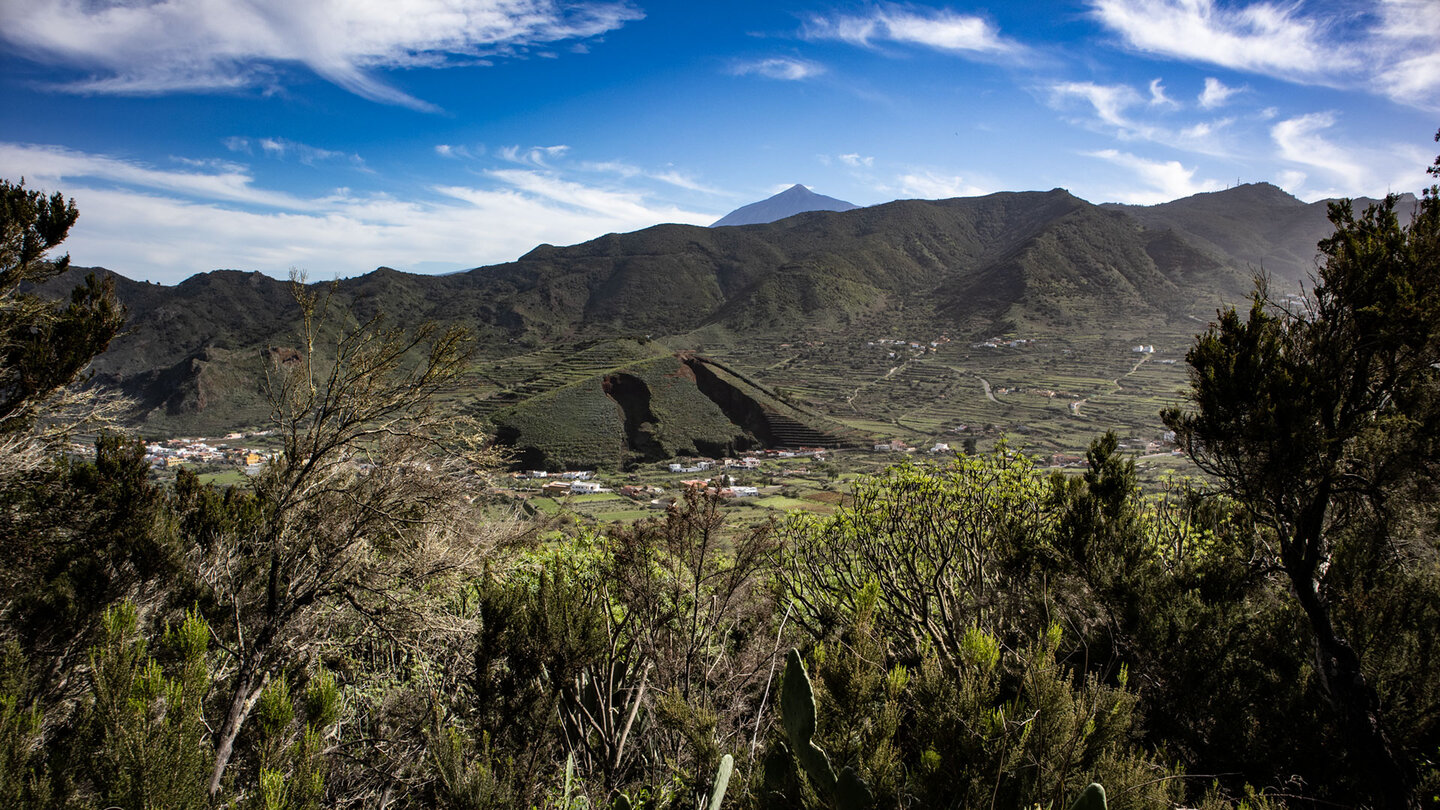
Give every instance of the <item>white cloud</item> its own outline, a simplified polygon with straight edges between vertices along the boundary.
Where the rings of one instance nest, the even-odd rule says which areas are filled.
[[[1225,105],[1232,96],[1242,89],[1227,86],[1217,78],[1207,77],[1204,83],[1204,89],[1198,97],[1198,104],[1205,109],[1213,109]]]
[[[1291,82],[1363,89],[1421,109],[1440,109],[1440,17],[1434,0],[1379,0],[1372,12],[1337,6],[1307,6],[1298,2],[1257,2],[1224,7],[1215,0],[1089,0],[1094,16],[1132,47],[1146,53],[1270,76]]]
[[[1195,143],[1207,141],[1218,134],[1222,130],[1230,126],[1234,121],[1233,117],[1211,121],[1200,122],[1182,129],[1179,134],[1178,143]]]
[[[1019,44],[1002,36],[994,25],[983,17],[958,14],[948,10],[919,10],[887,4],[880,6],[863,16],[811,17],[803,32],[807,38],[837,40],[863,47],[872,47],[878,42],[918,45],[947,52],[974,56],[1012,54],[1024,50]]]
[[[1373,52],[1378,66],[1375,80],[1383,92],[1396,101],[1433,110],[1440,107],[1440,9],[1433,0],[1382,0],[1379,4],[1380,23],[1376,28]]]
[[[702,184],[687,174],[672,170],[656,172],[644,172],[643,176],[683,189],[709,194],[724,194],[725,192]]]
[[[1131,46],[1145,52],[1222,65],[1236,69],[1313,79],[1354,66],[1354,57],[1331,47],[1324,22],[1300,15],[1298,4],[1279,5],[1261,2],[1234,8],[1219,7],[1213,0],[1092,0],[1093,13],[1103,24],[1121,34]]]
[[[1178,107],[1179,103],[1168,97],[1161,79],[1157,78],[1151,81],[1149,86],[1150,96],[1150,106],[1173,107]]]
[[[942,199],[977,196],[988,193],[990,191],[968,182],[961,176],[943,174],[928,170],[919,170],[902,174],[895,179],[893,186],[883,187],[881,191],[897,194],[897,198],[922,199]]]
[[[1361,145],[1348,138],[1344,144],[1336,143],[1326,132],[1338,126],[1334,113],[1325,112],[1304,115],[1279,121],[1270,130],[1281,159],[1300,168],[1290,170],[1288,190],[1302,199],[1313,200],[1326,198],[1366,196],[1381,197],[1390,192],[1414,192],[1427,184],[1422,168],[1429,163],[1433,154],[1412,145],[1393,145],[1372,139]]]
[[[780,80],[797,81],[815,77],[824,73],[826,69],[823,65],[812,61],[789,57],[772,58],[734,63],[729,71],[734,75],[758,75],[768,78]]]
[[[728,192],[705,185],[689,174],[670,168],[662,170],[652,170],[620,161],[584,161],[565,167],[583,172],[610,175],[625,179],[643,178],[690,191],[719,196],[732,196]]]
[[[486,151],[483,145],[472,148],[463,145],[445,144],[436,144],[433,151],[440,157],[454,159],[475,159],[484,155]]]
[[[1298,170],[1283,170],[1276,175],[1275,182],[1278,186],[1291,192],[1292,195],[1299,196],[1296,192],[1304,188],[1307,178],[1306,173]]]
[[[336,161],[348,163],[358,168],[364,168],[364,161],[359,155],[321,148],[283,138],[268,137],[253,139],[237,136],[232,136],[224,139],[223,144],[231,151],[254,155],[254,147],[258,147],[262,155],[281,160],[292,159],[306,165]]]
[[[517,145],[503,147],[496,151],[500,157],[511,162],[543,168],[548,168],[551,160],[563,157],[570,149],[569,145],[535,146],[524,148]]]
[[[1121,141],[1148,141],[1201,154],[1222,155],[1227,153],[1227,146],[1216,136],[1234,122],[1231,118],[1187,123],[1176,122],[1170,109],[1164,111],[1164,125],[1145,120],[1144,113],[1160,107],[1180,107],[1177,103],[1165,96],[1163,87],[1158,87],[1159,97],[1166,99],[1164,104],[1156,104],[1157,80],[1151,83],[1151,96],[1148,102],[1140,92],[1127,85],[1102,85],[1089,82],[1068,82],[1053,84],[1048,88],[1050,106],[1063,110],[1072,108],[1076,101],[1083,102],[1090,119],[1080,119],[1077,123],[1097,131],[1108,132]]]
[[[13,177],[24,176],[33,183],[55,185],[77,178],[85,178],[181,194],[205,199],[298,210],[310,208],[310,202],[285,193],[256,188],[252,177],[246,168],[233,164],[222,164],[213,171],[173,171],[154,168],[137,162],[77,151],[60,146],[0,143],[0,175]]]
[[[153,94],[180,91],[231,89],[279,83],[281,67],[298,63],[351,92],[374,101],[430,111],[434,107],[370,75],[371,69],[476,64],[483,55],[521,52],[534,45],[595,36],[644,16],[627,2],[596,2],[574,5],[551,0],[394,0],[390,2],[351,2],[347,0],[207,0],[200,2],[129,0],[0,0],[5,23],[0,32],[22,55],[93,73],[89,78],[63,86],[75,92]]]
[[[1273,126],[1271,133],[1282,158],[1291,162],[1319,169],[1333,179],[1339,179],[1344,187],[1359,189],[1365,185],[1367,169],[1353,159],[1351,150],[1340,147],[1326,140],[1322,132],[1334,126],[1335,119],[1332,113],[1314,113],[1280,121]]]
[[[856,153],[838,155],[838,160],[848,166],[855,168],[868,168],[873,167],[874,160],[874,156],[863,156]]]
[[[1114,193],[1113,200],[1117,202],[1146,205],[1170,201],[1202,192],[1220,190],[1224,185],[1216,180],[1195,180],[1197,168],[1187,169],[1179,161],[1156,161],[1111,149],[1087,153],[1087,154],[1129,170],[1145,188]]]
[[[33,187],[60,191],[75,198],[82,214],[65,245],[77,265],[103,265],[131,277],[174,283],[197,272],[220,268],[258,270],[282,278],[292,265],[310,271],[312,278],[355,275],[383,265],[404,269],[460,269],[512,260],[541,243],[572,244],[609,232],[630,231],[667,221],[706,225],[719,215],[713,211],[697,212],[655,199],[644,189],[589,186],[526,167],[487,172],[488,185],[425,187],[404,195],[397,192],[356,194],[342,188],[325,196],[301,198],[257,188],[243,169],[173,173],[115,158],[50,147],[0,143],[0,176],[25,176]]]
[[[1060,103],[1067,98],[1079,98],[1089,103],[1099,120],[1112,126],[1126,130],[1136,129],[1138,127],[1128,119],[1125,112],[1128,108],[1140,102],[1141,96],[1132,88],[1125,85],[1100,85],[1088,82],[1068,82],[1051,85],[1052,103]]]

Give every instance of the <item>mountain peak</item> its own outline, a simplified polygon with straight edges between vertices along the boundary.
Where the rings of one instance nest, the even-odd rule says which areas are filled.
[[[818,194],[801,184],[797,184],[765,200],[747,205],[737,209],[714,223],[711,227],[760,224],[772,222],[801,213],[812,211],[847,211],[860,207],[848,202]]]

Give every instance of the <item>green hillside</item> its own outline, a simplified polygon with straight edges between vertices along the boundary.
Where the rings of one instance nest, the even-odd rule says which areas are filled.
[[[742,376],[710,360],[689,355],[666,355],[602,370],[523,399],[489,414],[500,440],[514,449],[516,466],[537,469],[571,467],[617,467],[681,456],[727,456],[762,447],[837,446],[859,440],[852,431],[815,413],[795,408]],[[472,409],[484,410],[478,402]]]
[[[1185,337],[1213,314],[1215,305],[1247,294],[1254,257],[1280,262],[1323,221],[1323,213],[1278,192],[1243,187],[1154,207],[1095,206],[1059,189],[937,201],[903,201],[845,212],[811,212],[763,225],[717,228],[664,225],[566,247],[542,245],[514,262],[446,276],[419,276],[386,269],[314,288],[328,303],[329,317],[352,323],[381,313],[400,325],[430,320],[465,326],[477,335],[476,365],[465,386],[447,398],[453,407],[489,419],[528,457],[546,463],[616,464],[682,453],[715,452],[774,442],[770,426],[726,412],[692,380],[680,385],[676,353],[699,352],[747,378],[744,399],[760,402],[766,387],[787,393],[768,413],[798,404],[808,415],[869,435],[897,434],[928,438],[976,420],[1000,430],[1053,419],[1021,408],[993,412],[991,394],[977,404],[984,413],[909,398],[976,388],[978,379],[1015,377],[1016,386],[1051,390],[1046,374],[1063,379],[1092,375],[1082,358],[1097,351],[1125,362],[1129,341]],[[258,388],[265,352],[293,350],[299,314],[287,283],[254,273],[216,270],[170,288],[115,278],[118,295],[131,314],[127,330],[93,366],[96,384],[122,389],[138,403],[132,420],[153,432],[193,432],[262,423],[268,414]],[[968,357],[873,357],[875,339],[943,340],[945,354],[993,336],[1045,340],[1070,352],[1045,359],[1047,371],[1025,367],[1033,355],[1016,352],[1014,374]],[[1147,431],[1154,403],[1145,398],[1121,406],[1125,421]],[[1120,375],[1107,368],[1075,396],[1100,396]],[[1069,447],[1066,429],[1054,428],[1054,444]],[[642,390],[646,406],[621,407]],[[53,283],[58,289],[74,282],[75,271]],[[1054,418],[1073,420],[1068,404]]]

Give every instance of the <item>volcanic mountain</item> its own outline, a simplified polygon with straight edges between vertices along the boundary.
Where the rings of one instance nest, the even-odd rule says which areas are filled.
[[[797,184],[763,201],[742,206],[714,223],[709,227],[748,225],[769,223],[798,214],[814,211],[833,211],[840,212],[853,210],[859,207],[849,202],[815,193],[803,185]]]

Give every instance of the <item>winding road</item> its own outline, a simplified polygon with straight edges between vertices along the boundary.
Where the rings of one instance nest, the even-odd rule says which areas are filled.
[[[1151,354],[1147,353],[1143,353],[1141,357],[1132,367],[1129,371],[1111,381],[1113,389],[1103,395],[1111,395],[1117,393],[1121,390],[1120,380],[1133,374],[1146,362],[1150,359]],[[1072,414],[1078,416],[1080,413],[1080,408],[1089,401],[1088,397],[1070,403],[1070,407]]]
[[[989,382],[985,378],[976,376],[979,379],[983,387],[985,396],[992,402],[998,404],[998,401],[992,392]]]

